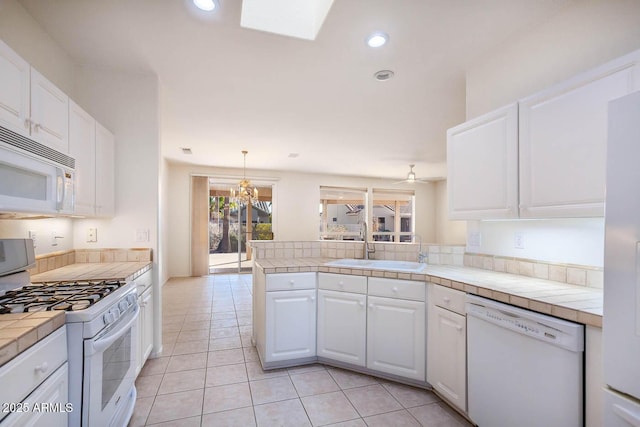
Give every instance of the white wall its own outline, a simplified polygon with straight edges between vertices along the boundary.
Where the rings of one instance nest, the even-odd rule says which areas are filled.
[[[134,74],[88,66],[79,66],[76,72],[76,84],[79,104],[114,134],[116,139],[115,160],[116,169],[115,183],[116,187],[115,198],[116,211],[114,219],[94,219],[75,220],[75,236],[74,243],[76,248],[109,247],[150,247],[154,249],[154,257],[157,257],[158,233],[158,190],[160,173],[158,99],[158,82],[155,76]],[[85,237],[87,227],[97,227],[98,241],[94,243],[87,243]],[[136,230],[149,230],[149,241],[140,242],[136,240]]]
[[[73,81],[74,63],[66,51],[60,47],[28,13],[17,0],[0,0],[0,38],[35,68],[68,95],[74,98],[74,86]]]
[[[392,181],[367,178],[283,172],[247,170],[247,175],[254,183],[271,181],[275,183],[273,209],[273,229],[276,240],[318,240],[319,216],[320,186],[337,186],[367,188],[407,188],[391,184]],[[232,177],[236,179],[242,176],[242,170],[204,167],[169,162],[167,197],[171,200],[167,209],[167,223],[171,224],[167,232],[168,243],[166,248],[169,277],[188,276],[190,272],[190,178],[192,174],[199,174],[220,177]],[[435,242],[435,186],[432,184],[416,185],[416,232],[422,236],[424,242]]]
[[[530,220],[477,221],[468,221],[469,242],[466,247],[468,252],[529,259],[558,263],[563,263],[603,267],[604,229],[604,218],[582,218],[580,219]],[[476,246],[469,244],[477,240],[471,238],[471,233],[480,233],[480,245]],[[523,248],[516,248],[516,233],[520,236]]]
[[[556,16],[547,22],[516,35],[502,45],[478,59],[467,71],[467,120],[527,96],[579,73],[640,48],[640,0],[589,0],[565,8]],[[469,251],[497,255],[519,257],[556,262],[565,262],[585,265],[602,266],[604,228],[602,219],[574,219],[568,220],[477,222],[468,222],[468,234],[479,230],[482,235],[482,247],[467,246]],[[516,231],[525,234],[525,250],[514,248],[513,238]]]
[[[468,120],[536,92],[610,60],[640,48],[640,0],[590,0],[575,3],[563,9],[553,18],[537,27],[524,29],[521,34],[516,34],[502,45],[482,56],[466,72],[467,91],[466,111]]]
[[[435,225],[436,233],[436,242],[443,244],[466,244],[466,239],[467,221],[452,221],[448,219],[448,204],[447,181],[438,181],[436,184],[436,195],[435,210],[436,221]]]
[[[36,234],[36,241],[35,254],[40,255],[54,252],[70,250],[73,249],[74,238],[73,237],[73,221],[66,218],[53,218],[49,219],[11,220],[0,220],[0,238],[29,238],[29,231],[34,231]],[[55,239],[56,244],[54,247],[52,235],[54,234],[63,238]]]

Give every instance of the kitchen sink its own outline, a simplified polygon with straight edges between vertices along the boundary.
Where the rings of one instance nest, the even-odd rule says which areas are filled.
[[[383,270],[418,273],[421,272],[426,266],[426,264],[422,263],[407,261],[383,260],[350,259],[349,259],[336,259],[338,260],[331,261],[324,264],[325,266],[336,267],[355,268],[370,269]]]

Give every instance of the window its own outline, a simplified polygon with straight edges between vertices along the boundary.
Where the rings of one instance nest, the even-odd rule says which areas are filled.
[[[327,240],[362,240],[361,236],[362,222],[367,219],[366,210],[367,190],[361,188],[321,187],[320,188],[320,203],[319,207],[320,225],[320,239]]]
[[[414,220],[415,215],[414,210],[414,191],[373,189],[373,200],[371,226],[373,240],[377,241],[400,242],[411,242],[414,232],[415,225]]]

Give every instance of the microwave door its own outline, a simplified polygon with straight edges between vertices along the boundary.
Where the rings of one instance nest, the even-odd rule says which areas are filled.
[[[56,174],[56,167],[13,151],[0,148],[0,212],[23,212],[56,213],[57,190],[54,181]]]

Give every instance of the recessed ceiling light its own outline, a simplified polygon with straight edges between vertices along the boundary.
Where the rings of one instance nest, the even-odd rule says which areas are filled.
[[[216,4],[214,0],[192,0],[195,5],[195,6],[204,11],[212,11],[216,8]]]
[[[377,32],[372,34],[368,37],[366,41],[368,45],[368,46],[373,47],[375,48],[380,47],[387,43],[388,39],[389,41],[389,36],[385,33],[381,32]]]
[[[379,81],[385,81],[390,79],[394,76],[394,72],[390,70],[381,70],[375,73],[374,74],[374,78]]]

